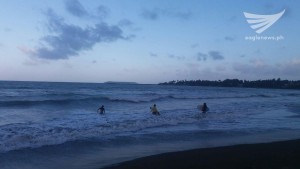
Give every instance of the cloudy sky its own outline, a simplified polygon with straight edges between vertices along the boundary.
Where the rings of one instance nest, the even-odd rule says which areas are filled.
[[[251,80],[277,78],[293,80],[300,80],[300,11],[300,1],[296,0],[179,0],[48,0],[0,0],[0,80],[55,81],[82,82],[131,81],[142,83],[154,83],[184,79],[223,80],[227,78],[235,78]],[[282,17],[265,31],[259,34],[247,23],[244,12],[263,15],[270,15],[279,13],[285,10]],[[271,37],[278,38],[278,40],[250,40],[246,37]]]

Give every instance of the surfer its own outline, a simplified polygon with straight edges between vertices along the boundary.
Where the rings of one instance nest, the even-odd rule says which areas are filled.
[[[153,115],[160,115],[159,110],[158,112],[157,108],[155,103],[151,108],[150,106],[150,109]]]
[[[105,109],[103,104],[100,108],[98,108],[97,112],[101,113],[99,114],[104,114],[105,113]]]
[[[206,103],[202,103],[204,104],[201,106],[201,109],[202,113],[205,113],[210,109],[208,108]]]

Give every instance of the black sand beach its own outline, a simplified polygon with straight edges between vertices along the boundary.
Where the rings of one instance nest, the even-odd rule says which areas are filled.
[[[239,145],[222,147],[197,149],[185,151],[167,153],[145,157],[107,167],[104,169],[300,169],[300,140],[293,140],[289,141],[285,141],[269,143],[251,144]]]

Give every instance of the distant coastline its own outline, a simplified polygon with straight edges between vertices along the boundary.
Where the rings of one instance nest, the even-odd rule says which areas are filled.
[[[231,87],[252,88],[263,88],[284,89],[300,89],[300,80],[296,81],[285,80],[281,80],[279,77],[278,79],[260,80],[250,81],[246,80],[232,79],[227,79],[222,81],[220,80],[216,81],[202,80],[179,80],[175,81],[175,80],[167,82],[161,83],[158,84],[160,85],[171,85],[192,86],[202,86],[223,87]]]
[[[106,84],[137,84],[139,83],[133,82],[120,82],[112,81],[103,82]]]

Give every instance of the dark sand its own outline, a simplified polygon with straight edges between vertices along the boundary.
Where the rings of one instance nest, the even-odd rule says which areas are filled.
[[[145,157],[122,163],[110,166],[104,169],[300,169],[300,140],[293,140],[291,141],[286,141],[270,143],[253,144],[229,146],[224,147],[197,149],[177,152],[167,153]]]

